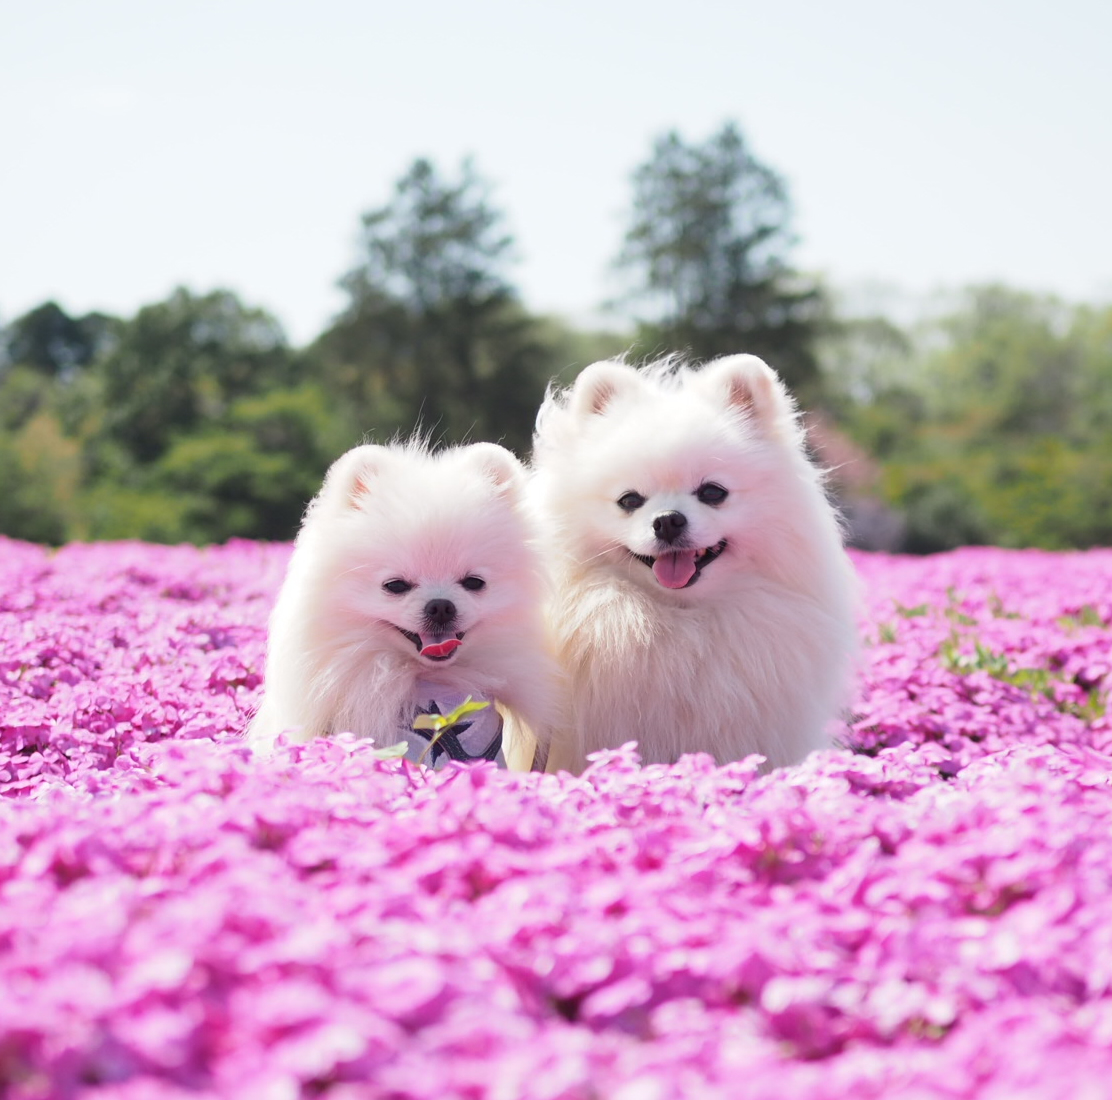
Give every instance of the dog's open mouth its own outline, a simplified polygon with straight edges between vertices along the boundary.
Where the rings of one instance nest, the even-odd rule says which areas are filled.
[[[727,540],[723,539],[714,546],[700,550],[690,549],[668,551],[655,557],[637,554],[631,555],[651,568],[658,583],[669,589],[680,589],[688,587],[696,582],[704,568],[721,555],[727,545]]]
[[[430,635],[423,637],[418,633],[406,630],[395,625],[396,629],[414,644],[420,656],[436,662],[449,660],[457,649],[463,644],[464,632],[451,635]]]

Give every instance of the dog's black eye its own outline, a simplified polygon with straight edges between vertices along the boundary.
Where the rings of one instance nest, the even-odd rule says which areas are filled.
[[[635,491],[629,491],[622,495],[617,502],[620,508],[627,512],[631,513],[641,507],[645,502],[645,498]]]
[[[700,486],[695,494],[698,500],[702,503],[710,505],[716,505],[721,503],[728,497],[728,491],[720,485],[711,482],[707,482]]]
[[[382,588],[391,594],[400,595],[405,594],[412,590],[413,584],[402,579],[393,579],[383,583]]]
[[[469,591],[479,591],[486,587],[486,581],[481,577],[474,575],[465,576],[460,582],[461,587]]]

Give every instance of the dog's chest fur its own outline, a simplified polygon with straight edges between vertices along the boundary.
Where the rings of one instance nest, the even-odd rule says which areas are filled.
[[[644,763],[668,763],[685,752],[708,752],[721,763],[760,751],[771,768],[823,745],[821,707],[831,692],[826,680],[841,674],[842,666],[830,654],[844,648],[843,627],[806,598],[757,580],[714,601],[657,601],[632,583],[584,585],[561,609],[559,646],[574,700],[568,735],[557,742],[550,768],[582,769],[590,752],[637,739]]]

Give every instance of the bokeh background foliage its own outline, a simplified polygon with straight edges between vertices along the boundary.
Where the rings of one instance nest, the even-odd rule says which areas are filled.
[[[451,171],[419,158],[401,174],[388,201],[362,216],[356,262],[340,278],[347,306],[307,346],[292,347],[277,319],[227,290],[177,290],[128,317],[72,314],[50,301],[0,325],[0,532],[38,542],[124,538],[205,543],[236,537],[288,540],[331,459],[360,440],[422,430],[438,441],[497,440],[527,457],[534,413],[550,380],[567,382],[589,361],[623,352],[637,358],[680,350],[697,360],[741,350],[761,354],[781,372],[808,414],[812,440],[857,545],[922,553],[973,543],[1060,548],[1112,544],[1112,305],[1067,302],[995,284],[940,295],[910,321],[846,306],[834,288],[792,266],[792,208],[785,180],[755,156],[737,125],[728,124],[700,143],[673,132],[661,135],[632,177],[625,235],[613,263],[622,288],[608,331],[585,330],[564,319],[532,313],[513,282],[514,238],[488,184],[470,160]]]

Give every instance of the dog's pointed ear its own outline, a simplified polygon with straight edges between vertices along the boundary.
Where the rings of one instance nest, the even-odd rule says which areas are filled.
[[[525,476],[524,467],[514,454],[502,446],[487,442],[479,442],[466,447],[464,451],[468,461],[472,462],[480,474],[499,492],[513,496],[521,489]]]
[[[354,448],[343,455],[333,463],[325,477],[323,493],[351,508],[358,508],[362,500],[373,491],[373,484],[389,460],[389,450],[385,446],[368,444]]]
[[[757,356],[744,354],[719,358],[708,363],[699,373],[701,380],[722,402],[726,407],[767,434],[787,438],[796,434],[796,410],[794,401],[776,372]]]
[[[568,400],[568,407],[577,416],[584,417],[603,413],[618,395],[633,391],[642,384],[635,369],[617,360],[607,360],[594,363],[583,370],[573,383]]]

